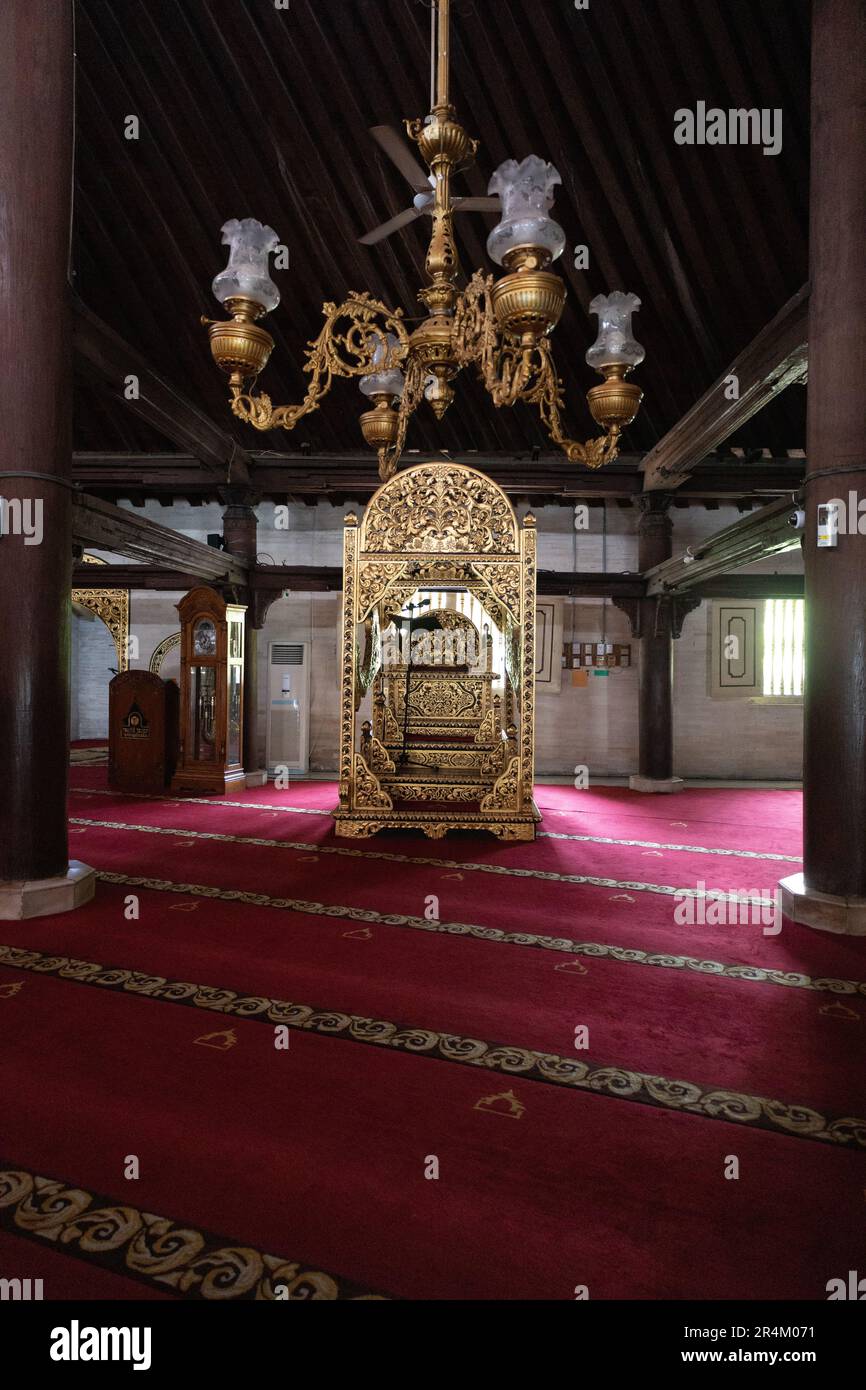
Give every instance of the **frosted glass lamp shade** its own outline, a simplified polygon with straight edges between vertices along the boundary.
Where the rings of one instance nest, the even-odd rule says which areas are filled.
[[[269,276],[269,257],[279,244],[278,236],[272,228],[253,219],[232,219],[222,226],[222,243],[230,247],[228,266],[215,277],[212,286],[215,297],[222,304],[233,298],[244,298],[259,304],[266,311],[272,311],[280,302],[279,290]]]
[[[361,378],[359,386],[360,391],[367,396],[384,395],[400,397],[403,391],[404,377],[402,370],[396,367],[383,370],[377,370],[389,357],[393,357],[394,350],[400,345],[395,334],[387,333],[385,337],[385,343],[378,341],[373,354],[371,372]]]
[[[503,218],[490,234],[487,243],[488,254],[494,262],[502,266],[508,253],[519,247],[532,246],[547,251],[553,261],[565,250],[565,235],[561,227],[548,216],[554,200],[553,188],[562,181],[556,167],[531,154],[520,163],[512,159],[501,164],[491,178],[488,193],[499,196],[502,206]]]
[[[598,315],[599,325],[598,337],[586,354],[586,362],[600,373],[604,368],[618,366],[630,369],[640,364],[645,359],[645,350],[633,336],[631,318],[641,305],[640,299],[634,294],[615,291],[608,296],[598,295],[590,303],[590,312]]]

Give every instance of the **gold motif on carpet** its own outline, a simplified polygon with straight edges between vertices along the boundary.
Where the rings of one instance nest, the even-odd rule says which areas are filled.
[[[522,1118],[526,1108],[518,1099],[512,1090],[481,1098],[474,1106],[475,1110],[498,1114],[517,1119]]]
[[[235,1030],[231,1029],[226,1031],[207,1033],[193,1040],[195,1044],[221,1051],[228,1051],[237,1044],[238,1040]]]

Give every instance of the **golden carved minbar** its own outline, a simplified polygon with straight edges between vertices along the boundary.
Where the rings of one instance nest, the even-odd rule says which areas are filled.
[[[534,517],[528,515],[521,526],[504,492],[483,473],[450,463],[430,462],[404,470],[385,483],[372,498],[360,521],[353,513],[345,518],[341,669],[340,798],[334,814],[338,836],[364,837],[386,828],[412,828],[438,839],[450,829],[482,829],[505,839],[533,839],[539,814],[533,800],[534,730],[536,537]],[[427,667],[409,670],[408,763],[402,723],[407,673],[404,665],[382,666],[380,650],[368,651],[372,633],[378,642],[392,612],[401,608],[419,590],[436,591],[444,587],[473,594],[502,634],[506,658],[504,671]],[[444,614],[442,627],[467,626],[461,615]],[[364,719],[361,708],[365,695],[373,702],[370,717]],[[482,666],[489,664],[490,645],[482,653]],[[503,694],[492,689],[498,679]]]

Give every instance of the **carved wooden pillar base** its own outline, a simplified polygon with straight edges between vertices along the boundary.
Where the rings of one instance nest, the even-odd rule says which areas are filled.
[[[72,910],[90,901],[95,894],[96,874],[93,869],[77,860],[71,860],[66,874],[43,879],[0,882],[0,920],[23,920]]]
[[[677,777],[670,777],[656,778],[638,774],[629,776],[629,788],[634,791],[655,794],[671,794],[681,791],[685,784],[684,779]]]

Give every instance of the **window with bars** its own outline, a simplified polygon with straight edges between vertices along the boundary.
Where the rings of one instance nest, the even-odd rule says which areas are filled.
[[[765,601],[763,619],[763,695],[773,697],[802,697],[804,672],[804,599],[770,599]]]

